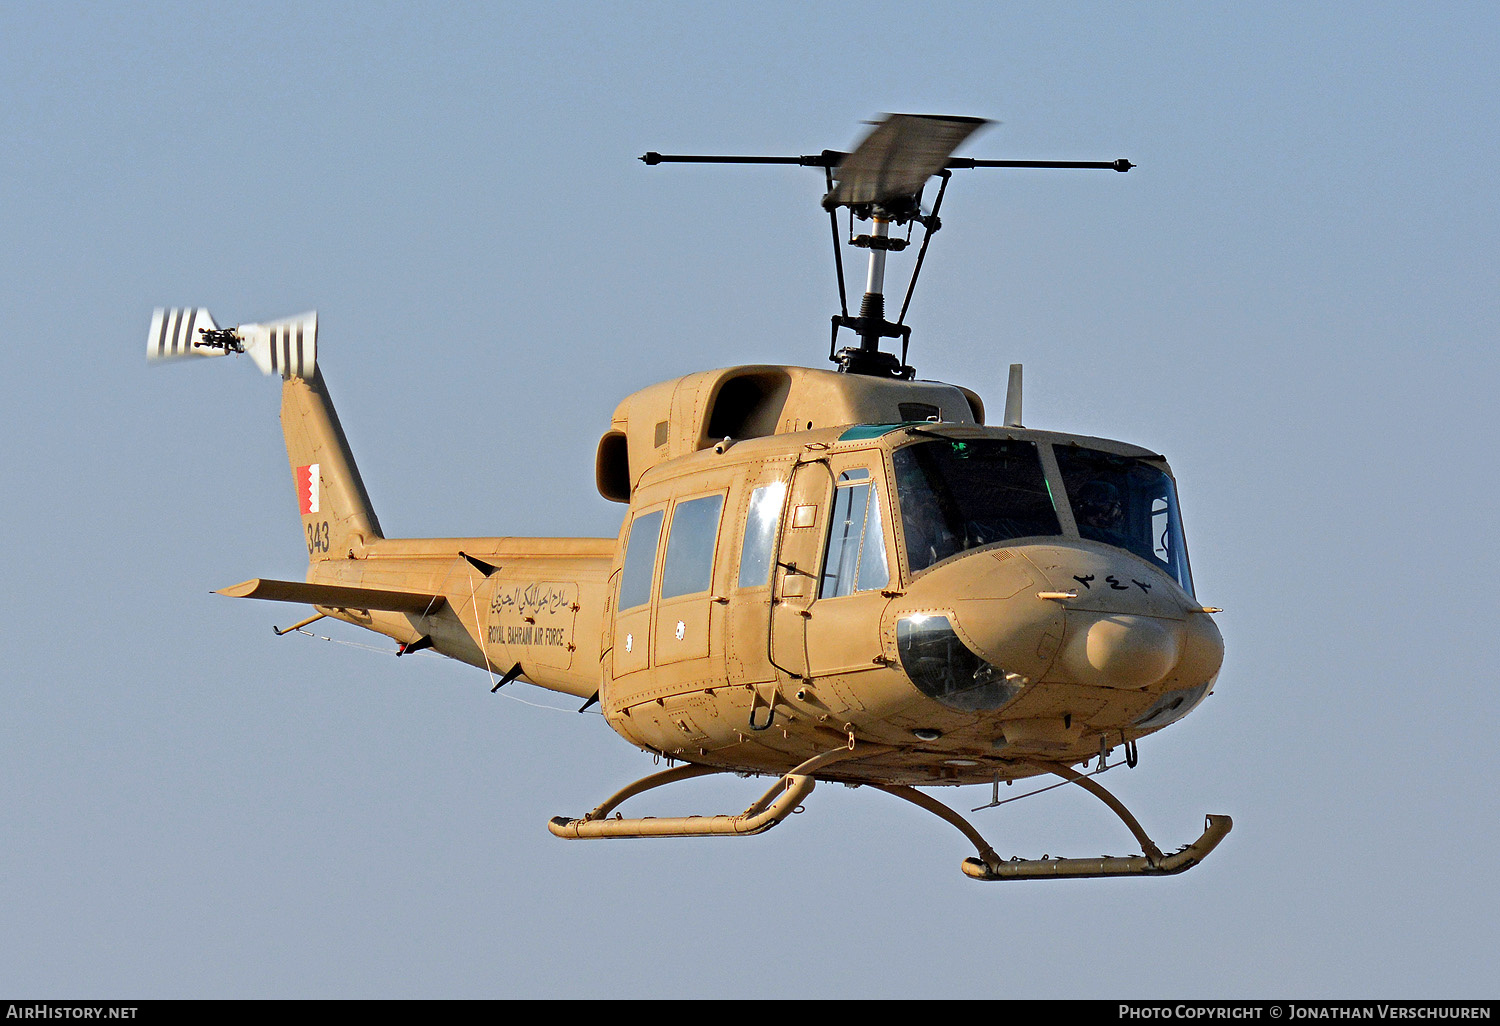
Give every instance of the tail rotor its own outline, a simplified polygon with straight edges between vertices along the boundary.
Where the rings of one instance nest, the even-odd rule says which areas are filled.
[[[247,324],[232,328],[219,328],[206,308],[158,308],[154,312],[147,340],[148,361],[167,361],[247,353],[265,375],[278,374],[285,379],[297,378],[310,379],[316,370],[317,313],[310,312],[263,324]]]

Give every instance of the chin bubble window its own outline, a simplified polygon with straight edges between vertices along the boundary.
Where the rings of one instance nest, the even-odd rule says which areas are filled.
[[[967,647],[954,631],[949,620],[942,615],[915,615],[900,619],[897,624],[897,648],[902,667],[913,684],[924,694],[952,708],[968,711],[988,711],[1000,709],[1020,692],[1020,678],[990,664]]]

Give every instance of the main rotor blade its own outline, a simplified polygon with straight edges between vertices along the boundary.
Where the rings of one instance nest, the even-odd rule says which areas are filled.
[[[881,204],[914,196],[920,192],[929,177],[942,170],[953,151],[976,130],[989,123],[987,119],[972,117],[894,114],[886,117],[835,170],[836,187],[823,201],[824,208],[831,210],[840,205]]]

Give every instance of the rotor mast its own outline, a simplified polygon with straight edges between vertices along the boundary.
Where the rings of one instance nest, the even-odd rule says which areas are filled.
[[[951,158],[957,147],[990,121],[974,117],[894,114],[885,116],[852,153],[828,150],[812,155],[775,157],[644,154],[640,159],[649,165],[664,163],[740,163],[789,164],[824,168],[828,191],[821,203],[831,218],[841,311],[833,317],[829,358],[842,372],[905,379],[913,378],[916,370],[906,363],[911,328],[903,323],[932,234],[942,226],[937,214],[952,170],[985,167],[1032,168],[1093,168],[1125,172],[1135,165],[1123,158],[1112,161],[1021,161]],[[924,235],[898,319],[894,323],[886,319],[884,290],[887,253],[904,251],[911,239],[892,236],[890,228],[914,223],[923,225]],[[868,250],[866,284],[858,316],[848,313],[837,216],[840,206],[849,209],[849,245]],[[921,201],[926,182],[935,175],[943,179],[931,212],[923,215]],[[840,328],[852,330],[860,340],[859,346],[835,351]],[[879,349],[883,338],[902,340],[900,357]],[[869,234],[853,234],[854,219],[872,222]]]

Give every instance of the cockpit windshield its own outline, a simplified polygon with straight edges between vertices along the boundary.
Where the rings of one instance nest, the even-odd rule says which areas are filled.
[[[1023,537],[1060,535],[1061,527],[1034,442],[1002,439],[934,439],[895,449],[892,458],[910,568],[914,573],[950,556],[976,547]]]
[[[1172,576],[1191,596],[1193,589],[1173,479],[1167,473],[1141,460],[1072,445],[1056,445],[1054,450],[1080,535],[1084,538],[1126,549]]]

